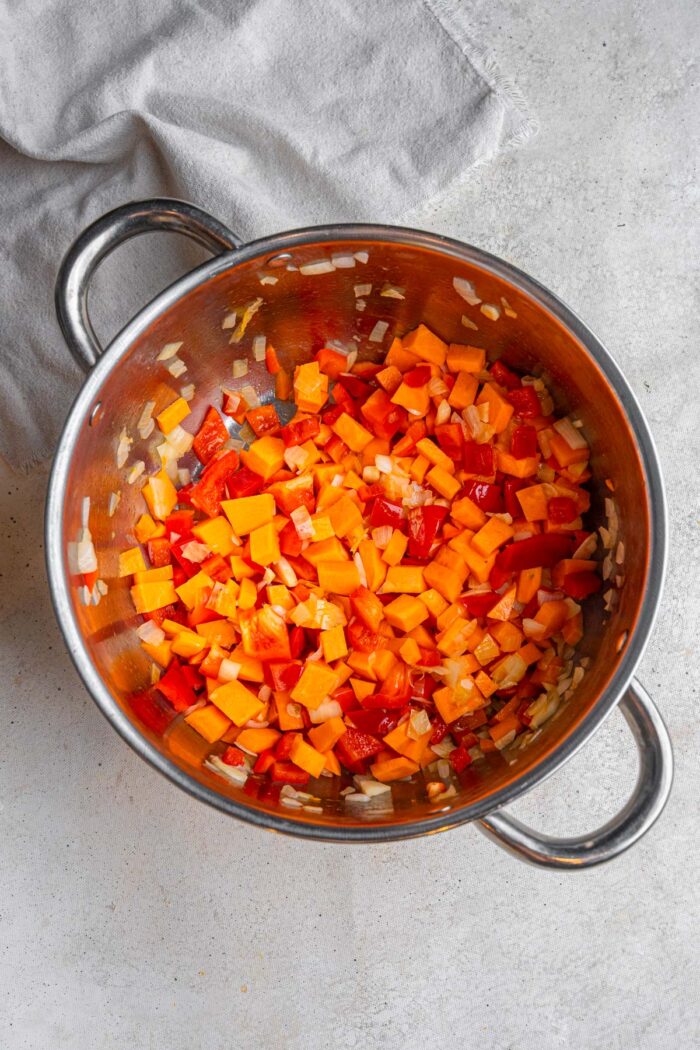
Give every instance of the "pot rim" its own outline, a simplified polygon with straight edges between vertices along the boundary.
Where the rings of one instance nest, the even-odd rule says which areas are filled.
[[[555,773],[581,749],[618,704],[643,655],[658,612],[667,561],[667,505],[656,447],[639,404],[623,373],[601,342],[570,307],[543,285],[513,265],[477,247],[455,239],[411,228],[387,225],[347,223],[306,227],[255,240],[206,262],[179,278],[139,311],[111,341],[79,390],[62,430],[50,474],[45,517],[46,565],[52,604],[71,659],[97,706],[123,739],[155,769],[197,799],[256,826],[304,838],[345,842],[387,842],[437,832],[482,818],[519,797]],[[532,767],[490,795],[458,809],[396,824],[328,825],[259,810],[211,790],[167,758],[139,731],[112,697],[85,647],[74,610],[64,555],[63,506],[73,449],[104,381],[138,336],[179,299],[224,270],[263,255],[274,255],[305,246],[333,241],[381,241],[431,249],[477,266],[505,280],[553,314],[583,346],[601,370],[623,408],[635,438],[648,491],[650,548],[642,600],[619,664],[603,693],[569,735]]]

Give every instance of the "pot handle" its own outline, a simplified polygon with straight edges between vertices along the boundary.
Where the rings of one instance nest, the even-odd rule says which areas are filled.
[[[556,869],[575,870],[600,864],[617,856],[634,844],[649,830],[661,813],[669,796],[673,774],[673,753],[669,734],[653,701],[637,680],[633,679],[619,704],[631,730],[638,748],[640,761],[637,781],[631,797],[621,811],[602,827],[590,834],[561,839],[538,833],[502,811],[495,812],[480,821],[482,830],[502,846],[533,864]]]
[[[103,350],[92,327],[88,311],[88,294],[91,279],[98,265],[118,245],[134,236],[148,232],[161,231],[182,233],[216,254],[234,250],[242,243],[228,228],[204,211],[189,202],[167,198],[155,198],[148,200],[128,203],[111,211],[95,221],[78,236],[63,259],[57,278],[55,296],[57,318],[68,347],[82,369],[87,372],[94,366]]]

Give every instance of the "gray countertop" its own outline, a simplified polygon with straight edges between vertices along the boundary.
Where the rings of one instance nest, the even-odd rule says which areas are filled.
[[[659,823],[637,847],[607,867],[562,875],[526,867],[470,828],[399,844],[346,848],[285,839],[233,822],[178,792],[126,748],[88,698],[71,667],[52,617],[43,576],[41,526],[45,470],[23,479],[2,471],[0,659],[5,734],[0,756],[0,914],[0,1046],[5,1050],[250,1048],[400,1050],[431,1046],[558,1050],[686,1050],[700,1039],[697,925],[700,895],[697,865],[699,712],[698,683],[699,416],[697,183],[698,97],[693,72],[700,26],[697,4],[687,0],[671,3],[481,0],[473,4],[476,38],[489,43],[503,69],[514,71],[542,126],[531,145],[480,168],[415,223],[469,241],[509,259],[559,293],[592,327],[622,365],[650,421],[665,471],[671,518],[671,559],[660,618],[638,676],[658,702],[673,736],[677,767],[673,796]],[[633,786],[636,759],[630,734],[617,712],[568,766],[512,808],[519,817],[553,834],[588,830],[618,809]]]

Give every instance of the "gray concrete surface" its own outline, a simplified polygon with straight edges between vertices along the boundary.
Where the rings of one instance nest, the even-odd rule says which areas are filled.
[[[348,849],[282,839],[236,824],[190,800],[151,771],[123,745],[85,694],[63,650],[44,588],[40,527],[45,471],[24,479],[1,473],[0,674],[4,732],[0,753],[0,1046],[5,1050],[249,1048],[395,1050],[454,1045],[486,1049],[685,1050],[698,1045],[698,716],[698,424],[696,155],[698,102],[695,63],[700,25],[696,3],[479,0],[473,4],[476,36],[490,43],[503,68],[513,72],[541,121],[541,136],[526,149],[484,167],[421,218],[422,225],[464,238],[511,259],[557,291],[589,322],[620,361],[650,420],[665,469],[672,525],[671,561],[662,614],[638,675],[660,705],[674,738],[677,763],[675,792],[659,824],[637,848],[606,868],[563,876],[516,863],[471,828],[408,843]],[[617,713],[565,769],[513,808],[520,817],[554,833],[584,831],[620,807],[634,780],[635,758],[629,734]]]

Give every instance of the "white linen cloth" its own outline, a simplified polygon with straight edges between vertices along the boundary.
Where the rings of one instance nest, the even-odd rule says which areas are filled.
[[[113,5],[84,0],[14,0],[0,13],[0,453],[14,465],[25,468],[50,454],[82,376],[64,344],[54,316],[53,287],[60,260],[74,237],[97,216],[126,201],[159,195],[187,198],[214,214],[245,239],[308,224],[335,221],[397,222],[453,185],[471,167],[528,138],[536,127],[524,104],[468,34],[469,6],[456,0],[125,0]],[[106,341],[153,294],[199,258],[182,238],[152,235],[119,249],[98,274],[92,298],[98,330]]]

